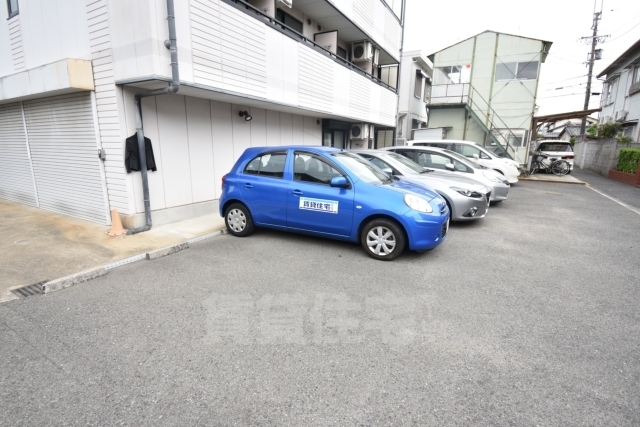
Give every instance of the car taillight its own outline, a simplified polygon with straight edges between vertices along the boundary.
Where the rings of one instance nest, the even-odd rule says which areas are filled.
[[[222,188],[224,188],[225,181],[226,175],[222,177],[221,180]]]
[[[563,156],[562,158],[563,160],[574,159],[574,156],[572,155],[570,156]]]

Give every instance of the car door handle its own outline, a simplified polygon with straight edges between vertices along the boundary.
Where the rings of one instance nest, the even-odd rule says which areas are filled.
[[[302,196],[303,194],[303,192],[299,190],[294,190],[290,193],[293,194],[295,196]]]
[[[254,188],[253,187],[253,185],[249,183],[247,183],[243,186],[248,189]]]

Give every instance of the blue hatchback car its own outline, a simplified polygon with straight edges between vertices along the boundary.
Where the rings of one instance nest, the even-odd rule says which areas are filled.
[[[356,154],[329,147],[290,146],[286,147],[256,147],[247,149],[235,164],[231,172],[223,177],[220,211],[231,234],[242,237],[251,234],[256,226],[296,232],[361,243],[367,254],[376,259],[391,260],[398,256],[405,247],[418,251],[430,250],[442,243],[448,230],[449,212],[445,202],[434,190],[391,177]]]

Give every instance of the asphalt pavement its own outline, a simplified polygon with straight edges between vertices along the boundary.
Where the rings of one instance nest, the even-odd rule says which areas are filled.
[[[640,422],[640,216],[583,186],[524,181],[513,188],[508,201],[492,207],[486,220],[452,226],[445,244],[425,254],[406,253],[391,263],[371,260],[358,245],[264,230],[244,239],[227,235],[192,244],[190,249],[153,261],[142,261],[109,271],[108,275],[59,292],[0,304],[0,426],[218,426],[223,425],[334,426],[581,426],[638,426]]]

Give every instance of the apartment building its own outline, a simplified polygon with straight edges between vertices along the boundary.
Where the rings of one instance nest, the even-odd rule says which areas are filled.
[[[640,119],[640,40],[638,40],[601,72],[597,77],[604,80],[601,98],[601,106],[602,110],[599,114],[599,123],[616,122],[621,124],[621,134],[630,138],[635,142],[640,142],[640,127],[638,123]]]
[[[246,147],[290,145],[372,146],[378,131],[387,132],[395,126],[397,102],[396,83],[381,75],[384,69],[399,63],[402,44],[404,0],[183,0],[49,0],[7,0],[5,9],[0,5],[0,115],[0,197],[95,222],[110,224],[110,209],[117,209],[128,229],[145,225],[145,187],[154,225],[217,211],[221,179]],[[144,185],[141,172],[126,172],[126,138],[136,135],[139,121],[152,146],[157,171],[148,170],[148,185]]]
[[[428,104],[429,112],[428,128],[448,128],[447,138],[473,141],[522,163],[526,163],[532,122],[535,111],[536,99],[541,66],[545,61],[552,43],[547,41],[491,31],[486,31],[448,47],[429,56],[434,68],[433,84]]]

